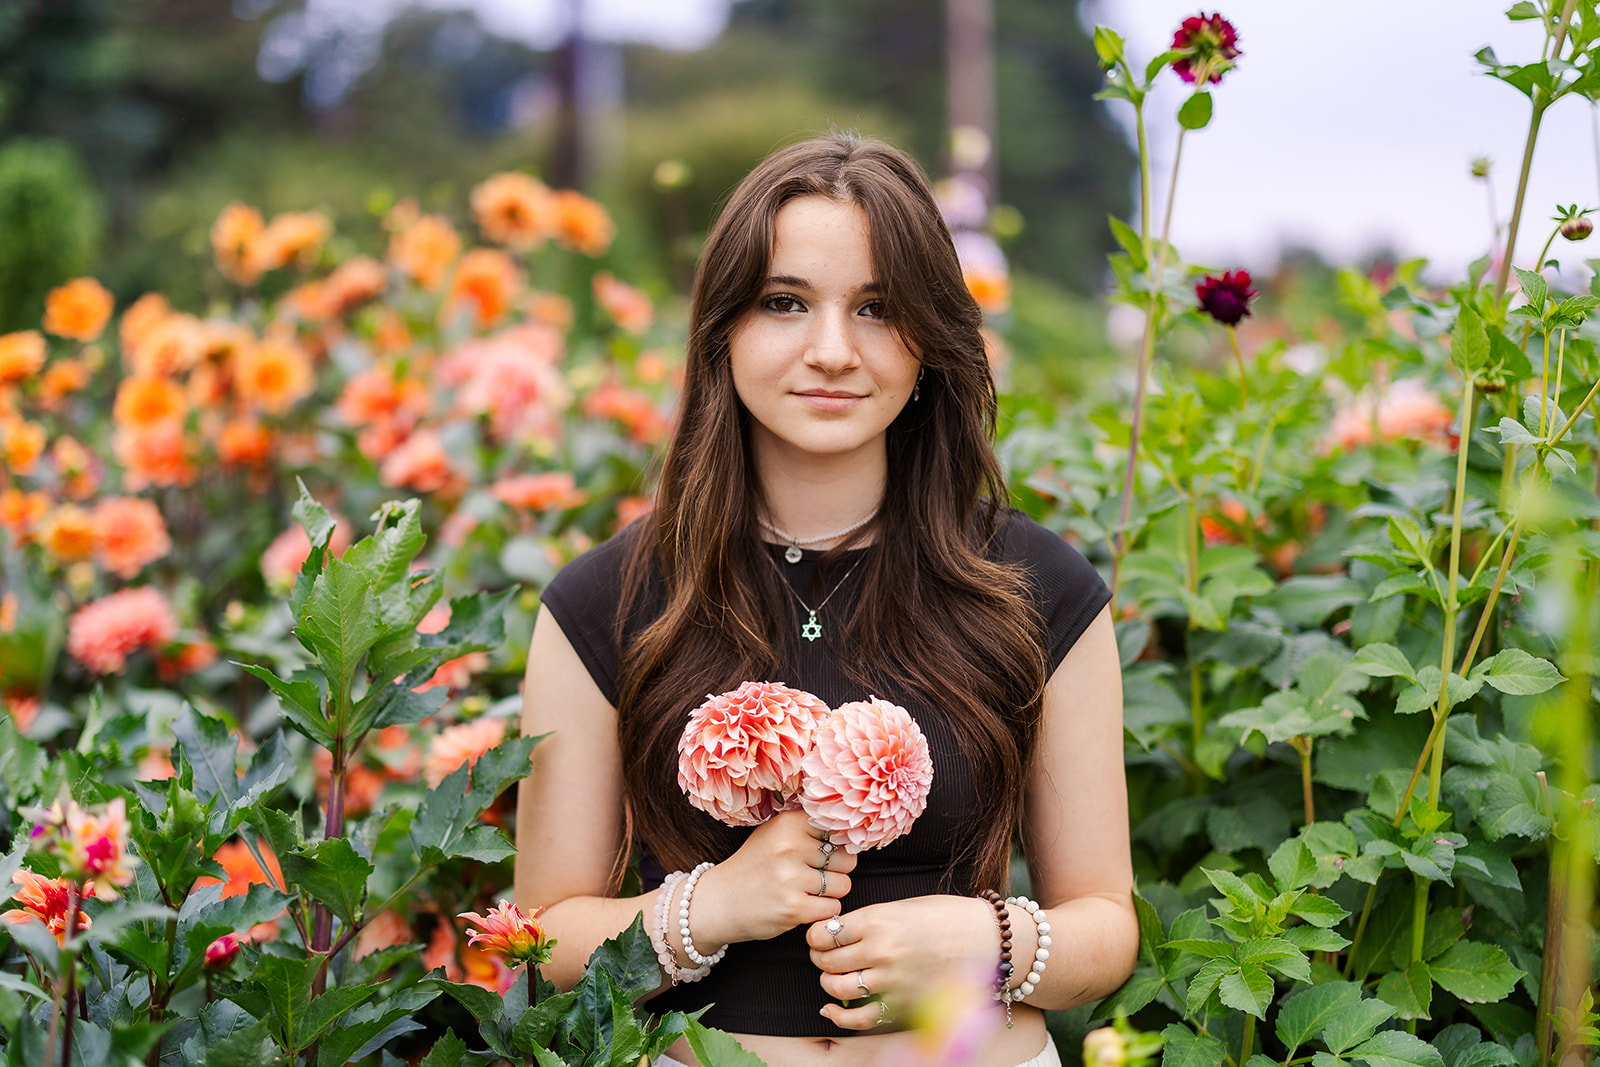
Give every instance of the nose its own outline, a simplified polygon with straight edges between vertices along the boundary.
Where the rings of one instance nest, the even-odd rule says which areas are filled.
[[[828,375],[839,375],[856,366],[860,361],[852,328],[851,316],[846,311],[830,310],[814,316],[812,336],[808,340],[805,358],[808,365]]]

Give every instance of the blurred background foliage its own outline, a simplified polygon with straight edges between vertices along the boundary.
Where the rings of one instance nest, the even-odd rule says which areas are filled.
[[[78,273],[95,272],[125,302],[154,289],[195,310],[225,295],[202,269],[209,227],[224,205],[238,199],[267,211],[314,208],[330,215],[345,240],[375,238],[381,215],[400,197],[415,197],[426,210],[459,205],[461,192],[495,169],[521,168],[559,184],[577,184],[606,203],[620,224],[611,259],[658,296],[685,292],[698,245],[719,201],[745,171],[778,144],[837,125],[905,145],[938,177],[947,170],[945,5],[921,0],[742,0],[719,37],[698,51],[587,42],[591,76],[605,83],[581,168],[563,153],[562,89],[571,85],[570,46],[542,52],[487,32],[472,13],[408,10],[391,19],[329,20],[327,10],[362,6],[282,0],[4,0],[0,10],[0,332],[36,323],[45,291]],[[995,0],[999,203],[1009,224],[1000,235],[1015,272],[1012,310],[999,323],[1011,343],[1013,386],[1077,391],[1075,367],[1103,366],[1108,352],[1103,317],[1086,299],[1102,287],[1107,214],[1127,215],[1135,161],[1125,138],[1093,97],[1100,71],[1073,4],[1050,0]]]

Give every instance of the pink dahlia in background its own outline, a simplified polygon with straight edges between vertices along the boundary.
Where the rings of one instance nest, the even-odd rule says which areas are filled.
[[[1171,50],[1186,53],[1173,63],[1173,69],[1184,81],[1193,84],[1219,83],[1223,74],[1235,67],[1234,61],[1241,53],[1237,46],[1237,33],[1232,24],[1218,14],[1191,16],[1184,20],[1172,41]]]
[[[692,712],[679,743],[679,783],[692,805],[731,826],[755,826],[788,807],[801,788],[802,768],[816,725],[828,714],[828,706],[812,694],[779,683],[746,681],[732,691],[710,697]]]
[[[424,765],[425,777],[430,789],[436,788],[463,763],[473,766],[482,755],[498,745],[505,738],[507,721],[501,718],[482,717],[469,722],[446,728],[434,737]]]
[[[800,803],[814,825],[843,835],[846,850],[851,853],[884,846],[908,831],[924,810],[934,771],[927,743],[917,723],[904,708],[875,697],[838,706],[818,725],[813,735],[813,746],[803,762],[804,782]]]
[[[177,629],[177,621],[167,599],[159,590],[148,586],[119,591],[92,602],[78,611],[70,621],[67,642],[68,651],[90,670],[100,674],[120,673],[125,667],[128,655],[141,649],[158,649],[174,639]]]

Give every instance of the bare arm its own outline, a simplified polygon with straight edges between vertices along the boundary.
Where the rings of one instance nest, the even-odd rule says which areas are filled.
[[[571,988],[581,976],[590,953],[604,941],[622,931],[642,909],[648,919],[655,904],[655,892],[636,898],[608,898],[610,875],[625,850],[620,756],[616,740],[616,712],[600,691],[551,613],[542,610],[534,627],[523,691],[522,730],[526,736],[550,733],[533,751],[531,774],[521,782],[518,797],[514,898],[521,908],[548,907],[541,920],[558,943],[545,976],[562,988]]]

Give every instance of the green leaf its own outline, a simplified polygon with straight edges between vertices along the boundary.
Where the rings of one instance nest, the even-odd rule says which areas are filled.
[[[1498,432],[1503,444],[1534,445],[1538,444],[1544,439],[1527,430],[1518,420],[1508,417],[1501,417],[1497,431],[1491,429],[1491,432]]]
[[[1507,997],[1525,972],[1513,965],[1499,946],[1469,941],[1459,941],[1430,963],[1429,968],[1433,978],[1441,987],[1466,1003],[1487,1003],[1499,1001]]]
[[[591,956],[587,964],[587,969],[603,968],[611,975],[619,990],[631,1000],[656,989],[660,982],[660,970],[654,948],[645,930],[642,910],[624,931],[603,943]]]
[[[1538,6],[1530,0],[1518,0],[1505,13],[1508,19],[1515,21],[1542,19],[1543,15]]]
[[[204,803],[208,803],[220,796],[224,805],[235,801],[240,795],[237,754],[240,740],[222,720],[201,714],[186,703],[172,726],[176,744],[173,758],[175,766],[189,765],[193,772],[193,793]]]
[[[287,884],[302,890],[312,899],[325,905],[347,925],[356,921],[366,896],[366,881],[375,869],[371,862],[358,854],[347,838],[331,838],[282,856],[280,862]]]
[[[1332,614],[1342,608],[1361,603],[1367,597],[1363,588],[1351,578],[1340,576],[1302,576],[1296,575],[1280,583],[1275,592],[1259,599],[1256,604],[1274,611],[1287,622],[1295,626],[1310,627],[1320,626]]]
[[[22,978],[7,972],[0,972],[0,989],[9,990],[44,1001],[51,999],[51,995],[44,990]]]
[[[447,1029],[442,1037],[437,1040],[428,1054],[418,1063],[416,1067],[462,1067],[467,1050],[466,1042],[456,1037],[452,1029]]]
[[[1202,90],[1194,92],[1180,107],[1177,116],[1179,123],[1184,129],[1195,130],[1204,128],[1212,118],[1213,110],[1213,101],[1209,92]]]
[[[1470,373],[1481,369],[1488,362],[1490,347],[1489,340],[1483,319],[1470,304],[1462,304],[1452,336],[1450,355],[1453,363]]]
[[[1209,1034],[1198,1034],[1182,1023],[1171,1023],[1161,1032],[1164,1043],[1160,1067],[1219,1067],[1226,1055],[1226,1048],[1219,1039]]]
[[[1090,1014],[1092,1019],[1110,1019],[1119,1015],[1130,1016],[1148,1006],[1162,991],[1164,984],[1159,976],[1142,972],[1136,972],[1118,989],[1095,1006]]]
[[[1303,888],[1311,883],[1317,872],[1317,862],[1310,849],[1303,840],[1297,838],[1284,841],[1268,858],[1268,867],[1273,875],[1276,887],[1280,891]]]
[[[709,1067],[765,1067],[762,1060],[742,1047],[730,1034],[709,1028],[695,1020],[690,1022],[685,1035],[698,1060]]]
[[[1191,953],[1211,959],[1233,959],[1233,949],[1230,943],[1221,940],[1198,938],[1187,938],[1168,941],[1159,947],[1164,950]]]
[[[1113,216],[1108,216],[1111,231],[1116,241],[1130,257],[1136,271],[1145,272],[1148,268],[1148,263],[1146,259],[1142,241],[1138,233],[1121,220]]]
[[[1212,884],[1220,892],[1234,905],[1250,908],[1263,903],[1261,897],[1249,884],[1239,877],[1227,871],[1202,868],[1201,872]]]
[[[291,511],[293,517],[304,529],[312,546],[326,546],[334,531],[336,524],[329,512],[309,493],[302,480],[296,478],[299,495]]]
[[[1332,1053],[1341,1056],[1373,1035],[1379,1026],[1394,1015],[1394,1009],[1383,1001],[1364,999],[1347,1006],[1346,1010],[1333,1017],[1324,1028],[1321,1037]]]
[[[1336,982],[1315,986],[1296,992],[1284,1000],[1276,1020],[1276,1033],[1288,1050],[1291,1059],[1295,1050],[1320,1034],[1326,1026],[1352,1009],[1361,999],[1361,986],[1351,982]]]
[[[1394,1008],[1398,1017],[1404,1019],[1429,1018],[1432,989],[1432,980],[1426,964],[1419,960],[1411,963],[1406,969],[1389,972],[1380,981],[1376,991],[1377,997]]]
[[[249,980],[229,997],[251,1014],[268,1021],[278,1044],[285,1048],[299,1048],[294,1042],[311,1003],[311,986],[316,963],[313,959],[294,959],[271,955],[261,955]]]
[[[1231,960],[1213,959],[1207,961],[1190,979],[1186,992],[1185,1003],[1187,1014],[1194,1018],[1207,1012],[1207,1005],[1225,975],[1237,972],[1237,966]]]
[[[1245,1011],[1264,1021],[1266,1010],[1272,1000],[1274,989],[1273,981],[1263,968],[1252,963],[1244,963],[1238,969],[1223,976],[1218,987],[1218,994],[1223,1004],[1236,1010]]]
[[[1396,646],[1385,643],[1373,643],[1364,646],[1357,651],[1351,662],[1353,668],[1372,677],[1384,677],[1397,676],[1416,682],[1415,670],[1406,657]]]
[[[311,1000],[300,1019],[295,1035],[295,1048],[305,1048],[318,1040],[339,1021],[341,1017],[372,998],[382,991],[383,986],[376,984],[364,986],[337,986],[326,990]]]
[[[1517,1061],[1508,1049],[1493,1042],[1485,1042],[1477,1028],[1469,1024],[1462,1023],[1449,1026],[1435,1034],[1432,1042],[1439,1051],[1448,1067],[1514,1067]]]
[[[1536,657],[1519,648],[1506,648],[1493,657],[1483,680],[1502,693],[1525,696],[1545,692],[1566,680],[1559,670],[1549,661]]]
[[[1331,930],[1308,925],[1288,927],[1280,936],[1304,952],[1325,952],[1338,951],[1350,945],[1349,940]]]
[[[274,1043],[265,1020],[233,1033],[206,1049],[204,1055],[204,1067],[288,1067],[290,1060]]]
[[[1267,937],[1248,941],[1238,946],[1237,957],[1242,963],[1258,965],[1289,980],[1310,983],[1311,979],[1308,957],[1296,946],[1280,937]]]
[[[1530,307],[1542,317],[1548,294],[1548,284],[1539,272],[1525,270],[1521,268],[1514,268],[1521,285],[1521,289]]]
[[[504,1015],[504,1003],[501,997],[494,992],[472,984],[456,983],[437,976],[440,972],[436,971],[423,980],[423,984],[431,985],[456,1000],[464,1007],[481,1023],[498,1023]]]
[[[1444,1067],[1443,1058],[1434,1047],[1414,1035],[1398,1030],[1389,1030],[1375,1034],[1368,1040],[1347,1053],[1349,1058],[1364,1061],[1372,1067]]]
[[[531,750],[540,738],[511,737],[485,754],[469,769],[465,763],[423,797],[419,810],[410,827],[410,836],[425,864],[436,864],[449,858],[481,851],[485,845],[485,835],[471,831],[478,826],[478,817],[510,784],[528,774]]]
[[[1097,25],[1094,30],[1093,41],[1097,55],[1103,66],[1109,67],[1122,58],[1124,51],[1124,42],[1119,34],[1105,26]]]
[[[1307,893],[1301,895],[1289,909],[1290,913],[1299,917],[1309,924],[1319,928],[1330,928],[1349,916],[1349,912],[1330,898]]]

